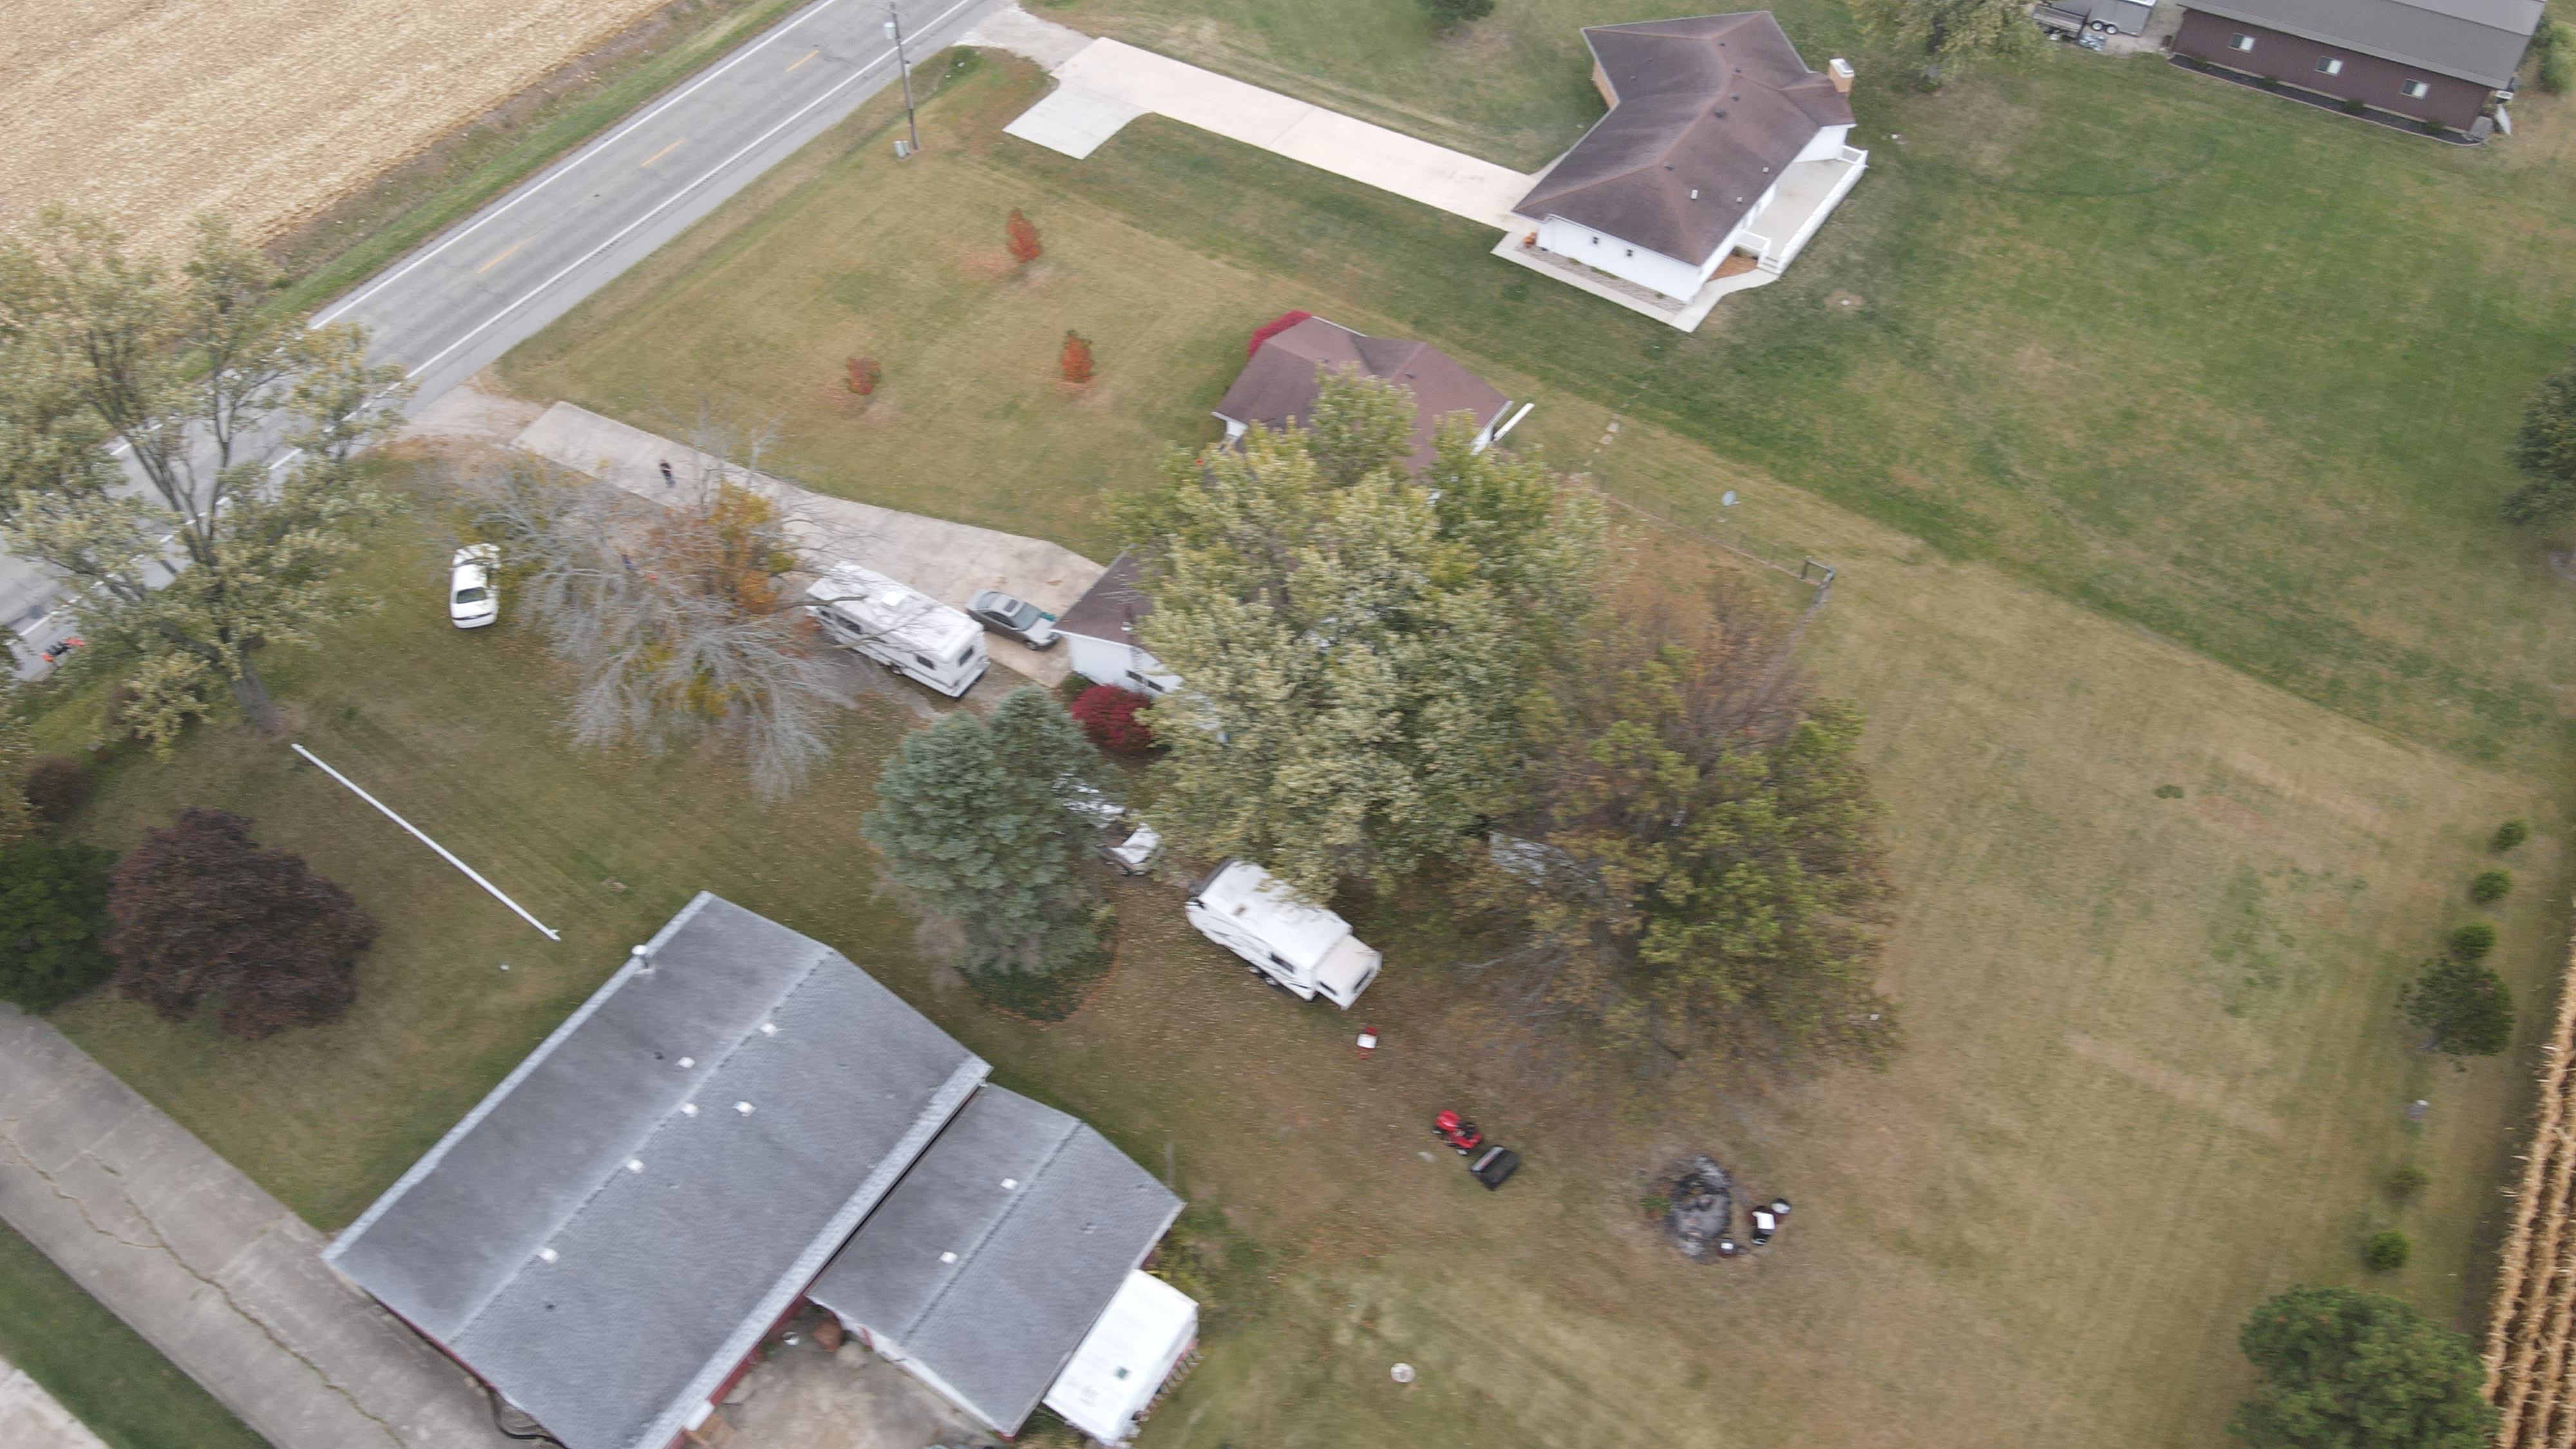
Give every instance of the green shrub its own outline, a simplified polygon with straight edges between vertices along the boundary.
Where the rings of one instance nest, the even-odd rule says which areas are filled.
[[[2366,101],[2356,97],[2344,102],[2343,109],[2347,114],[2358,116],[2365,116],[2369,114],[2370,108]]]
[[[2455,959],[2464,962],[2474,962],[2482,959],[2492,951],[2497,939],[2495,927],[2486,921],[2474,921],[2460,926],[2451,933],[2448,943],[2449,954]]]
[[[116,858],[112,853],[83,845],[28,841],[0,851],[0,998],[35,1013],[52,1009],[104,981],[114,969],[99,940],[108,926],[109,870]]]
[[[2425,134],[2432,136],[2441,136],[2447,133],[2448,128],[2442,121],[2431,118],[2425,118],[2420,121],[2420,125]]]
[[[2183,787],[2173,784],[2165,784],[2157,787],[2153,792],[2156,798],[2163,799],[2176,799],[2183,798],[2185,794]]]
[[[2422,972],[2400,995],[2400,1009],[2408,1021],[2428,1032],[2429,1046],[2454,1057],[2496,1055],[2509,1045],[2515,1017],[2510,990],[2493,969],[2475,963],[2439,958],[2426,963]]]
[[[2259,87],[2268,91],[2278,91],[2281,87],[2282,83],[2278,77],[2266,75],[2258,78],[2257,83]]]
[[[2511,819],[2498,826],[2491,839],[2491,849],[2496,852],[2510,851],[2528,839],[2530,831],[2528,823],[2520,819]]]
[[[2410,1163],[2395,1169],[2388,1177],[2386,1187],[2390,1196],[2401,1201],[2411,1198],[2429,1184],[2429,1173],[2419,1165]]]
[[[2513,887],[2513,878],[2510,872],[2500,869],[2491,869],[2479,873],[2471,882],[2469,893],[2472,900],[2482,905],[2500,900],[2510,893]]]
[[[2549,94],[2563,94],[2576,85],[2576,56],[2564,48],[2544,56],[2537,70],[2537,79],[2541,89]]]
[[[2362,1253],[2364,1264],[2373,1271],[2388,1272],[2403,1268],[2411,1257],[2411,1240],[2404,1232],[2394,1229],[2387,1229],[2372,1235],[2364,1243]]]

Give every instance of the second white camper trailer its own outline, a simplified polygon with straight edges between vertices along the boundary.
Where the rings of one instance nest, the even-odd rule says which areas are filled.
[[[852,563],[833,563],[805,592],[809,610],[832,641],[949,697],[962,697],[990,666],[983,628],[966,614],[900,582]]]
[[[1330,910],[1302,901],[1258,864],[1231,858],[1220,862],[1192,891],[1184,910],[1189,921],[1206,937],[1238,955],[1260,974],[1305,1000],[1322,997],[1347,1010],[1380,972],[1382,954],[1358,940],[1346,920]]]

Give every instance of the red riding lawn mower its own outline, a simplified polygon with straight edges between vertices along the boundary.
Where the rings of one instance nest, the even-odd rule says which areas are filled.
[[[1496,1190],[1516,1172],[1520,1164],[1520,1155],[1507,1148],[1490,1145],[1476,1125],[1454,1110],[1443,1110],[1436,1115],[1433,1123],[1435,1134],[1468,1161],[1469,1172],[1490,1191]]]

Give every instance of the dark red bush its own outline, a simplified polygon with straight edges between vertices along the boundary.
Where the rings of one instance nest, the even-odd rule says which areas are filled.
[[[1106,684],[1085,689],[1074,701],[1069,712],[1097,747],[1115,754],[1140,754],[1152,749],[1154,742],[1150,726],[1137,715],[1153,701],[1143,694]]]
[[[22,791],[30,806],[39,817],[49,823],[60,823],[70,818],[92,793],[96,781],[87,765],[72,757],[60,755],[40,756],[32,762],[22,782]]]
[[[1257,352],[1261,345],[1271,337],[1311,318],[1313,314],[1303,310],[1289,310],[1253,332],[1247,346],[1247,358]]]

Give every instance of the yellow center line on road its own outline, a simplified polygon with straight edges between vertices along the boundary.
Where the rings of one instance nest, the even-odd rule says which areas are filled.
[[[523,238],[494,256],[475,270],[477,275],[487,272],[524,247],[530,239]]]
[[[785,73],[791,73],[809,62],[820,54],[820,47],[810,50],[785,68]]]
[[[684,137],[673,141],[656,152],[639,166],[639,170],[649,168],[683,144],[687,138]]]

